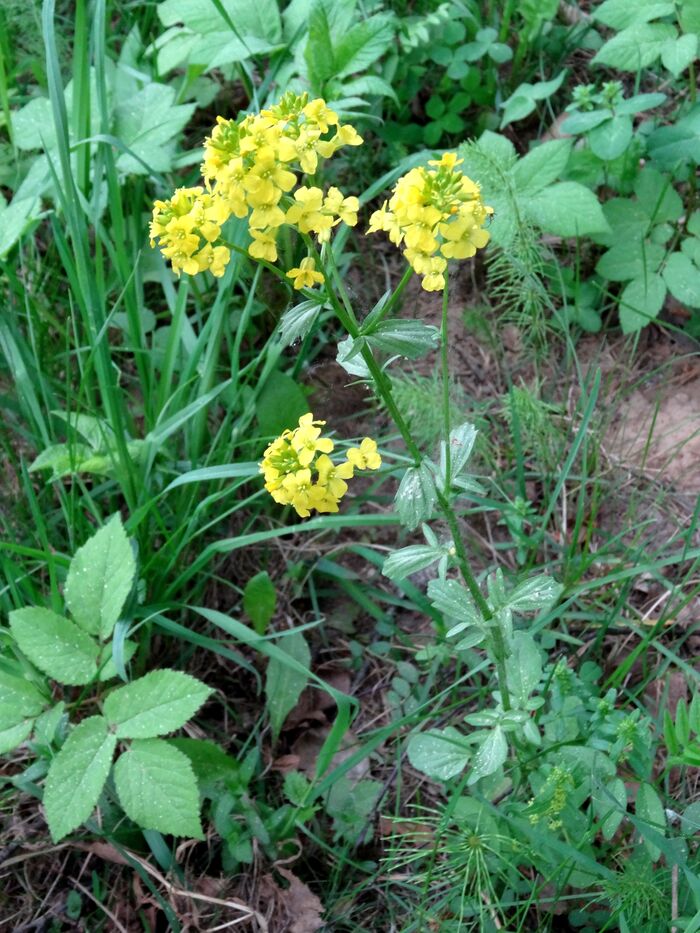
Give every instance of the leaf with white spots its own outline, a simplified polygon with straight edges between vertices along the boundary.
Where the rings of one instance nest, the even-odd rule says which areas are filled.
[[[108,775],[117,741],[116,736],[109,733],[107,723],[102,716],[94,716],[83,721],[73,730],[50,766],[45,785],[43,802],[52,839],[57,842],[87,820],[97,803]]]
[[[199,815],[199,793],[194,773],[188,757],[163,739],[134,740],[129,749],[119,757],[114,770],[115,783],[120,802],[128,817],[143,828],[180,836],[202,839],[203,835]]]
[[[157,670],[111,692],[104,701],[104,713],[119,738],[145,739],[169,733],[183,726],[194,714],[211,694],[212,690],[199,680],[185,673],[171,670]]]
[[[75,553],[69,568],[64,594],[66,604],[76,622],[88,633],[100,636],[103,641],[109,638],[121,613],[132,586],[136,570],[136,564],[132,548],[123,526],[119,515],[115,515],[107,524],[100,529]]]
[[[408,757],[411,764],[432,779],[444,781],[456,776],[464,770],[471,756],[471,751],[466,743],[463,735],[453,727],[449,726],[444,729],[418,733],[411,737],[408,744]]]
[[[493,774],[505,763],[508,752],[508,744],[503,728],[496,725],[485,737],[474,756],[472,770],[469,776],[468,784],[472,784],[481,778]]]
[[[39,714],[47,703],[46,699],[34,685],[29,680],[0,671],[0,729],[7,729]]]
[[[9,614],[10,629],[20,649],[33,664],[50,677],[64,685],[85,685],[95,677],[97,670],[98,647],[93,638],[69,620],[46,608],[28,607],[14,611]]]

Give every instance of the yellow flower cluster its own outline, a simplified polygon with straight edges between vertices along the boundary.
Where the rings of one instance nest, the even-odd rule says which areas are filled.
[[[206,188],[179,189],[170,201],[156,201],[151,226],[151,246],[156,242],[178,275],[182,270],[191,275],[208,268],[215,275],[222,275],[230,256],[227,247],[213,245],[219,237],[221,225],[230,217],[247,218],[251,242],[248,251],[253,258],[274,263],[277,259],[277,234],[283,223],[295,226],[303,233],[315,233],[321,243],[329,240],[332,228],[342,221],[349,225],[357,224],[358,198],[344,196],[339,189],[332,187],[325,196],[319,187],[298,186],[297,173],[315,174],[320,159],[330,158],[341,146],[359,146],[363,141],[352,125],[341,125],[338,116],[322,99],[308,100],[308,96],[287,92],[278,104],[257,114],[250,114],[237,121],[219,117],[210,137],[205,140],[202,170]]]
[[[346,461],[334,463],[328,455],[334,450],[334,441],[321,435],[321,429],[325,422],[314,420],[312,412],[299,418],[298,426],[293,430],[285,430],[266,450],[259,468],[265,479],[265,487],[277,503],[292,505],[300,517],[308,517],[313,509],[323,514],[339,512],[338,504],[347,491],[347,480],[352,478],[355,470],[375,470],[381,466],[381,458],[375,441],[365,437],[359,447],[349,448]]]
[[[454,153],[445,153],[439,161],[429,161],[430,169],[423,167],[413,169],[399,179],[394,189],[392,198],[372,215],[368,232],[385,231],[396,246],[404,244],[404,255],[414,270],[423,277],[422,285],[425,290],[436,292],[445,288],[444,274],[448,259],[462,259],[471,257],[489,241],[489,232],[482,227],[493,210],[482,202],[479,186],[459,170],[460,161]]]

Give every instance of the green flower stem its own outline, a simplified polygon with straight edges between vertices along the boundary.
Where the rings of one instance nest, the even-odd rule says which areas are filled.
[[[452,483],[451,466],[451,453],[450,434],[451,430],[450,415],[449,368],[448,351],[448,272],[446,268],[444,277],[445,281],[443,292],[441,327],[441,369],[443,396],[443,414],[445,445],[445,494],[449,497]]]
[[[458,566],[465,582],[486,623],[494,617],[472,571],[459,527],[457,516],[451,505],[447,483],[444,492],[437,490],[438,503],[452,535]],[[327,287],[327,294],[340,323],[354,340],[362,335],[345,288],[335,263],[332,258],[326,267],[313,242],[309,240],[308,245],[319,269],[323,271]],[[393,398],[390,381],[373,356],[369,347],[364,346],[361,354],[370,372],[377,392],[388,410],[417,466],[422,462],[423,456]],[[501,630],[493,626],[489,639],[489,649],[495,664],[503,708],[507,711],[511,709],[510,695],[507,686],[505,666],[506,648]],[[443,296],[443,379],[448,388],[445,411],[446,425],[449,429],[449,385],[447,379],[447,342],[444,338],[447,327],[447,288]],[[343,300],[339,300],[331,284],[331,277]],[[446,445],[449,449],[449,432]],[[328,255],[332,256],[330,249]]]

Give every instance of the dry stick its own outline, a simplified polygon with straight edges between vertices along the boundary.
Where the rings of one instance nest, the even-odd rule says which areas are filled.
[[[75,878],[70,878],[71,882],[103,912],[112,922],[117,930],[121,933],[128,933],[128,931],[119,921],[113,912],[95,897],[91,891]]]

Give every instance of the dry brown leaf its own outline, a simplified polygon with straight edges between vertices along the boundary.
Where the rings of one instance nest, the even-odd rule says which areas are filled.
[[[285,911],[290,922],[289,933],[314,933],[325,925],[321,917],[324,909],[321,901],[300,879],[287,869],[277,866],[276,871],[290,884],[287,889],[281,888],[269,874],[263,880],[263,887],[276,901],[280,908]]]

